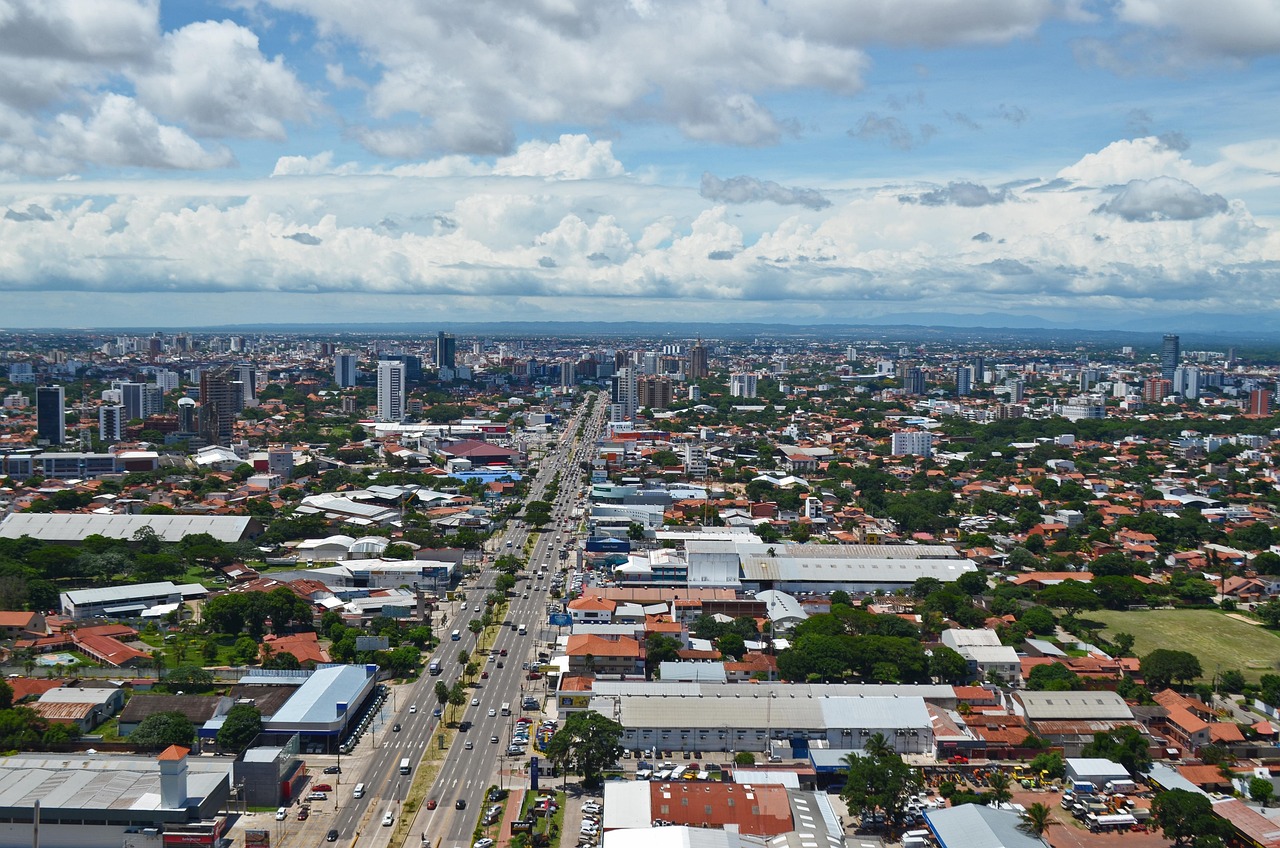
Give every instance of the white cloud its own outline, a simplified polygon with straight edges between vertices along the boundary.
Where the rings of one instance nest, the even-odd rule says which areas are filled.
[[[1179,35],[1185,43],[1202,54],[1245,58],[1280,53],[1280,6],[1270,0],[1215,0],[1209,7],[1201,0],[1120,0],[1116,14],[1121,20],[1156,31],[1171,30]]]
[[[200,135],[219,137],[230,136],[279,139],[286,138],[285,121],[305,121],[316,106],[314,97],[302,85],[280,56],[268,61],[259,50],[258,39],[255,33],[230,21],[194,23],[166,34],[154,66],[134,77],[139,99],[160,115],[181,122]]]
[[[156,117],[133,99],[117,94],[105,94],[87,119],[71,114],[61,114],[54,120],[48,140],[49,152],[61,166],[50,168],[50,173],[89,163],[111,166],[201,170],[226,166],[234,161],[227,149],[208,150],[179,128],[160,123]]]
[[[500,158],[495,162],[492,174],[504,176],[536,176],[563,179],[601,179],[620,176],[624,173],[623,165],[613,156],[611,141],[592,141],[588,136],[565,134],[556,142],[529,141],[521,145],[513,155]]]
[[[1003,42],[1032,35],[1053,12],[1051,0],[921,0],[909,4],[890,0],[795,0],[786,4],[725,3],[720,0],[649,0],[627,3],[604,3],[573,0],[511,4],[485,0],[459,4],[393,3],[379,15],[347,0],[261,0],[265,4],[314,18],[321,38],[353,42],[380,74],[372,83],[368,103],[376,118],[417,115],[429,123],[434,146],[465,153],[503,154],[514,145],[513,125],[571,123],[594,127],[616,121],[645,121],[672,125],[691,139],[747,146],[774,144],[791,129],[791,116],[778,115],[760,99],[766,93],[810,88],[845,95],[860,91],[869,62],[865,50],[875,44],[930,46]]]
[[[1099,207],[1099,211],[1114,214],[1129,221],[1184,221],[1202,218],[1226,212],[1228,207],[1226,200],[1219,194],[1206,195],[1190,183],[1170,177],[1157,177],[1150,180],[1132,180],[1113,198]]]
[[[1057,177],[1092,186],[1120,185],[1136,179],[1151,179],[1161,176],[1171,176],[1185,179],[1195,177],[1196,170],[1189,161],[1183,158],[1179,150],[1168,146],[1154,135],[1141,138],[1120,140],[1112,143],[1100,151],[1085,155],[1078,162],[1059,171]]]

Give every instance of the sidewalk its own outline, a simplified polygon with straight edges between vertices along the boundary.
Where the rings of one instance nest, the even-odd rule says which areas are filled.
[[[510,828],[511,823],[518,820],[526,789],[520,788],[509,790],[503,817],[500,825],[500,829],[495,842],[495,848],[506,848],[510,842],[512,834]]]

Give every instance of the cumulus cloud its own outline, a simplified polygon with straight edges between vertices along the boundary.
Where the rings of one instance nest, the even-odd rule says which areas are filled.
[[[117,166],[196,170],[224,167],[234,161],[230,151],[223,149],[208,150],[178,127],[163,124],[148,110],[132,98],[110,93],[104,95],[88,118],[63,113],[55,120],[48,140],[50,153],[64,164],[60,170],[88,163]]]
[[[620,176],[624,173],[623,165],[613,156],[611,141],[593,141],[584,134],[564,134],[555,142],[549,143],[536,140],[522,144],[513,155],[500,158],[494,164],[492,174],[503,176],[532,176],[563,179],[601,179]]]
[[[916,195],[899,195],[898,200],[903,203],[918,203],[928,206],[936,206],[951,205],[972,208],[1003,203],[1009,200],[1011,196],[1007,188],[994,191],[985,186],[968,182],[951,182],[944,188],[935,189]]]
[[[1192,165],[1180,156],[1181,152],[1154,135],[1140,138],[1119,140],[1096,152],[1085,155],[1078,162],[1059,171],[1057,177],[1092,186],[1121,185],[1135,179],[1150,179],[1160,176],[1188,178],[1195,174]]]
[[[707,259],[715,261],[724,261],[733,259],[736,254],[732,251],[728,250],[714,250],[707,253]]]
[[[1128,221],[1142,222],[1194,220],[1227,212],[1228,202],[1220,195],[1203,193],[1191,183],[1171,177],[1158,177],[1150,180],[1132,180],[1113,198],[1099,207],[1098,211],[1115,215]]]
[[[817,190],[803,188],[785,187],[773,181],[764,181],[748,176],[740,176],[722,180],[706,171],[701,177],[700,196],[718,202],[738,204],[767,201],[782,205],[799,205],[815,210],[825,209],[831,205],[830,201]]]
[[[260,53],[257,35],[231,21],[194,23],[167,34],[153,65],[134,77],[139,99],[156,113],[182,123],[198,135],[219,137],[234,136],[281,140],[286,137],[285,121],[305,121],[317,104],[312,94],[301,84],[279,55],[270,61]]]
[[[292,240],[300,244],[311,246],[317,246],[323,243],[322,239],[309,233],[301,232],[293,232],[282,237]]]
[[[1202,55],[1249,58],[1280,53],[1280,7],[1265,0],[1217,0],[1210,11],[1198,0],[1121,0],[1116,7],[1117,17],[1122,21],[1155,31],[1168,31],[1177,34],[1184,46]]]

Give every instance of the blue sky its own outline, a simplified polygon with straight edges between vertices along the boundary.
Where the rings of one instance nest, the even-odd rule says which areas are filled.
[[[747,320],[846,322],[915,314],[998,314],[1096,326],[1157,325],[1194,331],[1199,316],[1246,314],[1262,321],[1279,311],[1280,8],[1264,0],[797,0],[781,3],[648,0],[420,3],[409,0],[230,0],[223,2],[15,0],[0,18],[0,284],[6,295],[0,326],[92,326],[331,321],[628,319]]]

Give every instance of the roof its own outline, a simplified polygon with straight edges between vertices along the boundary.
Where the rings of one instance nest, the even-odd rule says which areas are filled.
[[[1091,719],[1124,720],[1132,719],[1132,712],[1121,697],[1113,692],[1098,691],[1065,692],[1041,691],[1020,691],[1014,697],[1023,704],[1028,719],[1033,721],[1048,720],[1087,720]]]
[[[350,665],[336,665],[319,668],[309,675],[299,688],[271,718],[269,723],[274,726],[285,725],[332,724],[339,717],[336,708],[339,702],[353,707],[370,679],[364,666]]]
[[[181,713],[194,723],[202,724],[213,716],[222,698],[216,695],[135,694],[120,713],[120,723],[125,724],[133,724],[157,713],[175,711]]]
[[[208,593],[204,587],[197,584],[185,584],[181,586],[168,581],[150,583],[116,586],[91,589],[73,590],[62,593],[69,602],[77,606],[103,604],[117,601],[124,603],[135,600],[178,595],[185,596],[202,596]]]
[[[1021,818],[1018,813],[975,804],[966,804],[955,807],[925,811],[926,823],[937,839],[940,848],[1044,848],[1045,843],[1020,829]]]
[[[962,558],[925,558],[911,559],[899,556],[857,557],[830,553],[848,548],[856,549],[869,546],[802,546],[777,546],[775,557],[764,553],[743,555],[741,569],[743,581],[817,582],[838,582],[911,583],[922,577],[932,577],[944,582],[952,582],[965,573],[977,571],[977,564]],[[913,547],[904,546],[905,550],[917,550]]]
[[[728,830],[696,827],[678,826],[652,828],[648,822],[644,827],[621,828],[604,832],[603,848],[763,848],[767,844],[764,839]]]
[[[723,688],[736,690],[736,694],[721,697],[677,696],[617,696],[619,722],[626,727],[645,728],[713,729],[782,727],[824,729],[930,729],[931,722],[923,701],[918,698],[813,697],[795,696],[770,697],[765,687],[752,687],[739,684],[724,684]],[[612,706],[598,710],[606,681],[596,681],[592,708],[607,715],[615,714]]]
[[[111,755],[92,755],[75,753],[18,755],[0,760],[0,808],[18,807],[29,809],[37,799],[49,820],[57,820],[68,815],[57,811],[108,810],[129,811],[144,819],[146,811],[164,810],[160,788],[160,771],[154,758]],[[187,802],[194,805],[228,782],[232,766],[231,758],[188,758]]]
[[[1237,799],[1226,799],[1213,802],[1213,812],[1228,821],[1237,830],[1255,844],[1267,848],[1280,845],[1280,824],[1256,811]]]
[[[256,519],[239,516],[74,514],[51,514],[13,513],[0,522],[0,538],[17,538],[28,536],[41,541],[56,542],[78,542],[90,535],[101,535],[109,538],[130,540],[143,527],[151,528],[162,541],[176,542],[189,535],[206,533],[223,542],[240,541],[252,535],[257,526]]]
[[[180,761],[189,755],[189,749],[178,745],[171,745],[156,758],[160,761]]]

